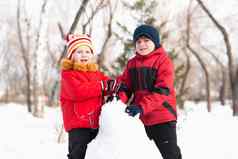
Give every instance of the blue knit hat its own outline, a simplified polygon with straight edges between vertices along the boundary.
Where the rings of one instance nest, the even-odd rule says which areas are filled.
[[[138,39],[142,36],[144,36],[148,38],[154,42],[156,48],[159,48],[160,46],[160,39],[158,31],[153,26],[144,24],[145,25],[141,25],[136,28],[133,35],[133,39],[134,45]]]

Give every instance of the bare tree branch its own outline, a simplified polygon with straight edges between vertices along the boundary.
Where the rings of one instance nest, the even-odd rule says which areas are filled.
[[[107,69],[107,68],[104,64],[104,63],[106,56],[106,50],[108,46],[109,41],[112,36],[112,21],[114,16],[113,12],[114,14],[115,9],[113,9],[112,5],[110,0],[108,1],[109,13],[109,19],[106,29],[107,27],[106,38],[104,41],[101,52],[99,56],[98,61],[99,66],[104,68]],[[119,2],[117,1],[116,1],[116,4]],[[116,5],[114,5],[116,6],[118,5]]]
[[[208,112],[211,112],[211,104],[210,89],[210,85],[209,74],[205,64],[202,59],[199,55],[195,50],[195,49],[192,48],[190,43],[191,39],[190,40],[191,26],[190,28],[192,15],[188,10],[187,19],[187,26],[186,33],[187,37],[186,44],[189,51],[196,57],[202,68],[204,72],[206,80],[206,85],[207,101],[207,106]]]
[[[219,60],[217,56],[215,56],[215,53],[214,53],[210,50],[206,48],[200,44],[200,47],[205,51],[211,56],[213,57],[213,58],[220,67],[221,69],[222,75],[222,79],[221,83],[222,83],[220,87],[219,94],[219,98],[222,105],[225,105],[225,98],[226,82],[226,70],[224,64]]]
[[[80,7],[76,14],[76,15],[72,24],[67,34],[70,34],[74,32],[76,28],[80,18],[83,12],[83,10],[84,12],[87,4],[88,4],[89,0],[83,0],[83,2],[82,2]],[[60,62],[66,53],[66,47],[65,45],[64,49],[61,54],[60,58],[58,60],[57,65],[57,69],[60,65]],[[63,31],[63,29],[61,30],[60,28],[60,31]],[[57,25],[60,26],[62,25]]]
[[[83,33],[87,32],[86,31],[86,28],[93,19],[95,15],[99,12],[99,10],[105,7],[106,5],[104,3],[105,0],[100,0],[99,4],[98,4],[94,10],[92,7],[92,12],[90,17],[87,18],[87,22],[85,24],[84,23],[82,27],[83,29]]]
[[[85,7],[86,7],[88,2],[90,1],[88,0],[83,0],[79,9],[77,12],[77,13],[73,22],[68,33],[69,34],[73,33],[75,30],[77,26],[79,20],[82,14],[85,9]]]
[[[203,10],[208,16],[221,33],[223,36],[224,41],[226,48],[226,53],[228,58],[229,70],[230,83],[232,91],[232,96],[233,114],[234,116],[238,116],[238,91],[235,90],[238,90],[238,85],[236,81],[237,78],[238,80],[238,76],[235,75],[236,71],[236,69],[234,63],[234,58],[232,52],[231,43],[229,37],[229,35],[226,30],[215,18],[204,4],[202,0],[196,0]]]

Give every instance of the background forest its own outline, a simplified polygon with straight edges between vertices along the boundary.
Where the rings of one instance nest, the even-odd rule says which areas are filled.
[[[120,74],[128,58],[133,56],[132,34],[136,26],[143,23],[150,24],[158,28],[161,38],[162,44],[169,53],[174,62],[176,70],[176,77],[175,84],[177,93],[178,107],[183,108],[185,101],[206,101],[208,113],[212,111],[212,101],[219,101],[223,106],[227,101],[230,103],[234,116],[238,115],[238,55],[235,51],[238,49],[237,42],[237,31],[236,27],[238,22],[237,13],[238,2],[234,0],[225,3],[223,0],[211,0],[207,1],[197,0],[185,0],[182,2],[177,2],[170,0],[150,0],[146,1],[142,0],[127,1],[121,0],[83,0],[79,1],[75,0],[66,1],[60,0],[41,0],[37,1],[23,0],[0,1],[0,34],[0,48],[1,52],[0,57],[0,101],[4,103],[13,102],[27,104],[27,111],[38,117],[42,117],[44,113],[44,106],[56,107],[60,104],[58,103],[59,85],[59,68],[60,62],[65,53],[65,44],[64,37],[69,33],[75,33],[79,34],[86,33],[91,35],[93,39],[97,54],[97,60],[102,70],[109,75],[113,77]]]

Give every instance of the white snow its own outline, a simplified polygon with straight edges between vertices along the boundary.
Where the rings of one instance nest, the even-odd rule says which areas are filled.
[[[62,122],[61,112],[59,108],[45,108],[45,117],[41,119],[36,118],[29,114],[25,106],[11,103],[9,104],[0,104],[0,159],[67,159],[67,135],[65,136],[66,142],[58,145],[57,140]],[[181,148],[183,159],[238,159],[237,147],[238,139],[236,135],[238,134],[238,118],[232,116],[232,111],[228,105],[222,106],[218,103],[213,103],[213,109],[211,114],[207,112],[205,103],[196,104],[192,102],[186,102],[184,111],[179,111],[178,128],[178,143]],[[157,159],[162,159],[154,143],[147,138],[143,126],[138,117],[134,118],[128,116],[124,111],[125,106],[119,101],[114,101],[104,105],[100,120],[101,127],[98,135],[95,140],[89,144],[86,156],[86,159],[140,159],[144,158]]]

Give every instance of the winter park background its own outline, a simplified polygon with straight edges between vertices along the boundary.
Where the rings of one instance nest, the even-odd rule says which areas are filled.
[[[132,34],[136,26],[142,23],[151,24],[159,30],[162,44],[169,54],[174,63],[175,69],[175,86],[177,94],[178,118],[177,128],[178,136],[178,143],[181,148],[183,159],[238,159],[237,147],[238,139],[238,52],[238,29],[238,0],[185,0],[181,1],[167,0],[80,0],[40,0],[36,1],[28,0],[0,0],[0,124],[1,128],[0,135],[0,159],[67,159],[67,134],[63,131],[61,114],[58,97],[59,91],[59,65],[64,53],[65,47],[64,36],[68,33],[86,33],[91,34],[97,55],[96,59],[103,71],[110,76],[114,77],[120,74],[128,59],[133,56]],[[137,117],[133,119],[123,112],[125,107],[119,100],[104,104],[100,121],[101,128],[97,137],[89,146],[86,159],[127,159],[162,158],[152,142],[147,139],[143,126]]]

